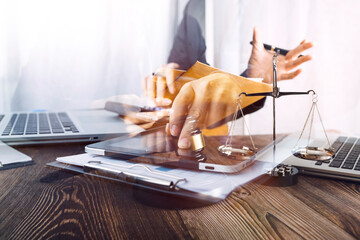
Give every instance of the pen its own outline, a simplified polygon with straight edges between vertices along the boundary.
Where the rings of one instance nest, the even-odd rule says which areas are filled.
[[[175,69],[177,70],[173,70],[179,72],[180,74],[176,77],[175,81],[179,79],[186,71],[187,70],[183,70]],[[162,74],[164,73],[158,72],[153,72],[152,75],[153,76],[166,77],[166,75]],[[191,80],[193,80],[192,78]]]
[[[285,49],[284,49],[276,47],[277,46],[269,45],[264,43],[264,45],[263,43],[265,49],[270,51],[277,52],[279,49],[279,54],[286,56],[285,55],[290,51]],[[253,41],[251,41],[250,44],[253,45]],[[301,57],[304,55],[300,55],[297,57]]]

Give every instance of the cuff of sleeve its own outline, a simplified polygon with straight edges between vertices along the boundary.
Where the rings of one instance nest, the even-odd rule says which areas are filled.
[[[246,78],[248,77],[247,74],[247,69],[242,73],[239,75]]]

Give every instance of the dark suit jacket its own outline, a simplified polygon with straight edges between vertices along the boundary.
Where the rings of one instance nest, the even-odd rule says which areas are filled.
[[[178,28],[169,57],[168,58],[168,62],[174,62],[179,64],[181,69],[186,70],[190,68],[196,61],[199,61],[207,64],[205,55],[206,49],[206,45],[204,37],[205,27],[205,0],[190,0],[186,7],[184,11],[183,18]],[[266,98],[264,98],[243,109],[244,114],[248,114],[256,111],[263,107]],[[240,75],[246,77],[246,70]],[[237,118],[242,117],[239,112]],[[231,118],[226,120],[231,120]]]

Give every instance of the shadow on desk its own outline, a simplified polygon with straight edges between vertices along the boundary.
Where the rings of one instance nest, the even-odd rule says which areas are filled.
[[[195,208],[207,206],[212,204],[215,202],[209,202],[201,201],[195,198],[190,198],[178,196],[173,196],[170,194],[160,192],[156,192],[151,190],[138,187],[134,187],[133,192],[133,196],[135,200],[143,204],[151,207],[177,210]]]

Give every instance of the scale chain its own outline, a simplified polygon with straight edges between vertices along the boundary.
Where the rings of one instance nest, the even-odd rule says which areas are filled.
[[[234,126],[237,119],[237,114],[239,110],[242,116],[244,123],[245,126],[247,130],[248,131],[252,146],[254,150],[256,149],[252,136],[252,135],[246,121],[245,116],[243,112],[243,110],[241,106],[241,96],[239,96],[236,102],[237,102],[236,108],[233,117],[230,127],[229,131],[229,135],[226,141],[225,146],[230,146],[232,143],[232,138]]]

